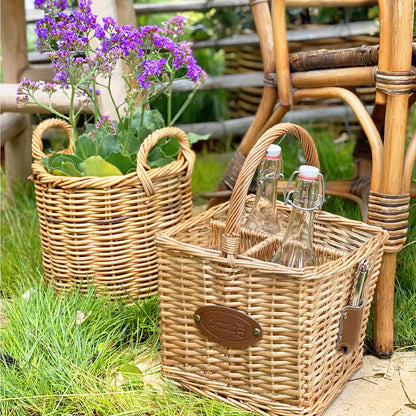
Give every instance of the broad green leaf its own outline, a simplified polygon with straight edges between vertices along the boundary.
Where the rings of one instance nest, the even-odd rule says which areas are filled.
[[[82,159],[77,156],[73,155],[62,154],[58,154],[50,160],[50,167],[53,168],[59,168],[63,163],[68,162],[74,165],[75,166],[83,161],[82,160]]]
[[[107,162],[115,166],[124,174],[130,173],[130,172],[135,170],[136,168],[135,158],[134,157],[134,162],[130,156],[124,155],[120,152],[114,152],[105,158]]]
[[[158,110],[150,110],[144,109],[143,122],[142,127],[146,129],[151,132],[164,127],[165,125],[164,118]],[[132,130],[139,130],[141,123],[142,111],[138,110],[133,117],[132,124]]]
[[[166,158],[166,156],[163,152],[161,148],[162,147],[156,146],[150,150],[147,158],[147,162],[149,165],[150,167],[150,162],[154,162],[160,159]]]
[[[60,170],[65,173],[69,176],[74,177],[81,177],[83,176],[81,172],[75,167],[73,163],[67,161],[67,162],[62,163]]]
[[[45,166],[48,171],[52,173],[52,169],[56,169],[61,170],[61,167],[64,162],[68,162],[74,165],[75,166],[81,162],[82,162],[82,159],[74,155],[70,155],[58,153],[52,153],[50,156],[41,158],[41,164]]]
[[[85,176],[94,176],[98,177],[113,176],[122,176],[121,172],[118,168],[111,164],[107,162],[100,156],[92,156],[87,159],[80,165],[82,169]]]
[[[137,154],[138,151],[142,142],[142,140],[140,140],[136,137],[132,135],[133,136],[130,136],[127,142],[125,148],[124,146],[124,151],[131,154]],[[124,139],[120,138],[121,141]]]
[[[172,157],[172,158],[176,157],[180,149],[179,140],[175,137],[173,137],[169,139],[168,138],[167,142],[161,145],[161,149],[164,154],[168,157]]]
[[[122,148],[120,144],[113,135],[109,134],[106,134],[101,140],[100,138],[99,147],[99,154],[102,158],[106,159],[111,153],[116,152],[122,152]]]
[[[191,144],[197,143],[199,141],[204,141],[210,138],[210,134],[206,134],[202,135],[196,133],[190,132],[186,134]]]
[[[87,159],[92,156],[97,155],[98,151],[98,147],[96,142],[89,137],[87,135],[83,134],[75,141],[74,146],[74,154],[84,160]]]
[[[71,176],[67,174],[58,169],[51,169],[50,173],[55,176]]]
[[[170,158],[160,158],[152,162],[148,161],[148,165],[152,168],[155,168],[164,166],[170,163],[176,159]]]

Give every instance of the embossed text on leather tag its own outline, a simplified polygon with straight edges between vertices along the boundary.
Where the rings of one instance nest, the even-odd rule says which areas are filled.
[[[263,333],[261,326],[258,322],[246,314],[238,310],[224,306],[212,305],[208,305],[198,308],[194,315],[194,320],[199,331],[211,341],[215,342],[221,345],[239,349],[254,345],[261,340]]]

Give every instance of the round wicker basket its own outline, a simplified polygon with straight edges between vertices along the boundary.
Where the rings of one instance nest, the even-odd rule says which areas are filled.
[[[39,161],[43,154],[42,135],[49,128],[62,127],[71,138],[71,128],[65,121],[50,118],[38,125],[33,134],[32,145],[33,164],[32,169],[39,217],[44,269],[46,281],[52,283],[57,290],[79,287],[84,293],[89,285],[93,285],[99,293],[107,293],[114,297],[143,298],[153,295],[157,290],[157,264],[154,240],[155,233],[191,217],[191,176],[195,157],[185,133],[178,128],[170,127],[158,130],[147,137],[138,152],[136,172],[121,176],[101,177],[77,177],[55,176],[47,172]],[[151,169],[146,165],[147,153],[160,139],[177,136],[181,147],[177,160],[163,167]],[[72,145],[63,152],[72,153]]]

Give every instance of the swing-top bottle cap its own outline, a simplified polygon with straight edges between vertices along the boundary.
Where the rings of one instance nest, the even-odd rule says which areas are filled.
[[[302,179],[311,180],[318,180],[319,173],[319,169],[317,167],[306,165],[301,165],[299,168],[299,172],[298,177]]]
[[[281,157],[281,148],[280,146],[275,144],[271,144],[268,148],[266,152],[265,157],[268,159],[277,159]]]

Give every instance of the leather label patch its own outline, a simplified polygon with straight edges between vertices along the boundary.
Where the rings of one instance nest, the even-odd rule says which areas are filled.
[[[239,349],[254,345],[262,339],[263,331],[260,324],[255,320],[246,314],[238,310],[223,306],[209,305],[198,308],[194,315],[196,325],[200,332],[210,340],[224,346]]]

